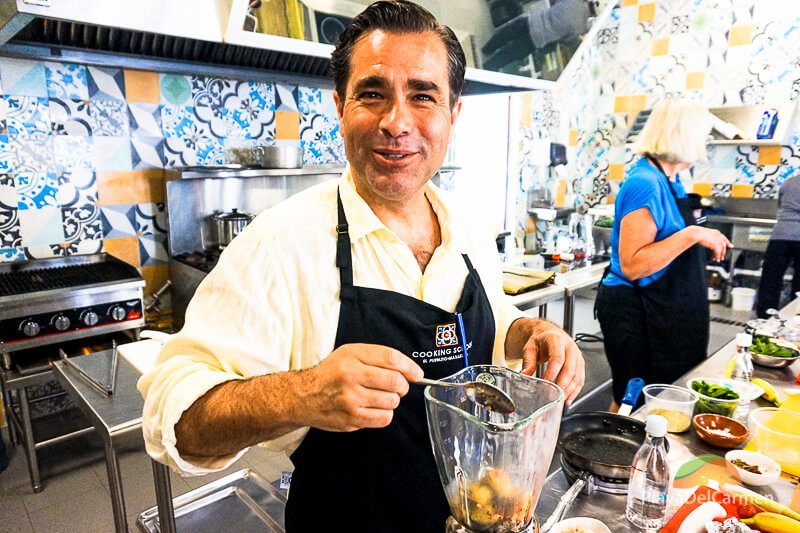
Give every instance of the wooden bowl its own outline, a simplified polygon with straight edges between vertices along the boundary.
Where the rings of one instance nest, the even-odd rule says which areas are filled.
[[[722,448],[734,448],[739,446],[745,442],[750,437],[747,427],[735,420],[731,418],[716,414],[708,413],[705,413],[694,416],[692,423],[700,439],[714,446]]]

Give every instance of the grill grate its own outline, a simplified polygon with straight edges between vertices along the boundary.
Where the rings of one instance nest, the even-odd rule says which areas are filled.
[[[123,263],[108,262],[91,264],[75,265],[15,271],[0,274],[0,297],[10,296],[50,290],[79,287],[81,286],[123,281],[131,278],[131,267]]]

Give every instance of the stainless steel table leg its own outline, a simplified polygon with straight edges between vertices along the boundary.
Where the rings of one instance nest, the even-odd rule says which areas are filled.
[[[547,304],[543,304],[539,306],[538,310],[538,314],[539,318],[547,319]]]
[[[169,475],[169,467],[151,459],[155,484],[156,498],[160,528],[161,533],[177,533],[174,517],[174,512],[172,498],[171,483]]]
[[[572,338],[574,334],[573,330],[574,326],[575,298],[575,293],[568,290],[565,292],[564,305],[563,328]]]
[[[4,405],[4,412],[6,417],[9,434],[9,438],[11,442],[12,446],[14,446],[19,443],[19,435],[17,435],[16,427],[12,420],[10,420],[10,413],[12,406],[10,391],[5,386],[4,381],[0,376],[0,391],[2,394],[2,401]]]
[[[110,439],[105,440],[105,450],[107,471],[109,480],[109,488],[111,496],[114,521],[117,533],[127,533],[128,530],[123,490],[117,453],[116,452]]]
[[[34,493],[40,493],[43,489],[41,482],[37,456],[36,452],[27,393],[25,387],[21,387],[17,390],[19,405],[21,422],[23,434],[23,442],[26,452],[31,483]]]

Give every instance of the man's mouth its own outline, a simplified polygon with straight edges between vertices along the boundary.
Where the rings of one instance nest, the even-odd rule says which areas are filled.
[[[383,158],[392,161],[401,161],[410,157],[414,155],[414,152],[404,151],[392,151],[380,150],[374,150],[374,152]]]

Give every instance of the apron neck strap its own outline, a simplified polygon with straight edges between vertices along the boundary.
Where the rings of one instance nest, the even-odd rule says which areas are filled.
[[[671,193],[677,204],[680,205],[678,202],[678,198],[673,186],[672,181],[666,173],[658,159],[653,156],[648,154],[646,157],[664,176],[666,179]]]
[[[342,288],[353,286],[353,275],[351,251],[351,243],[349,235],[348,226],[339,190],[337,188],[337,209],[338,217],[336,229],[337,233],[337,241],[336,264],[340,271],[340,279]]]

